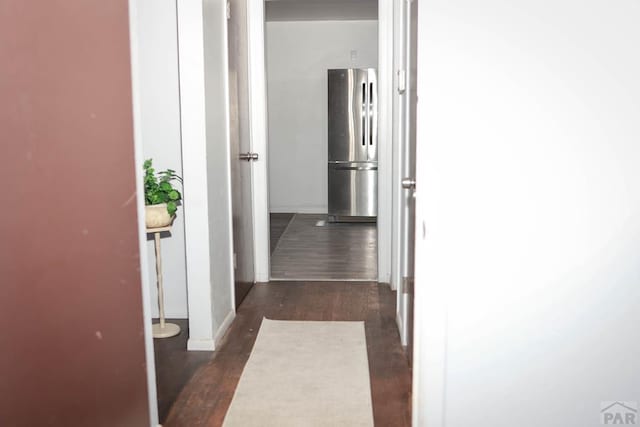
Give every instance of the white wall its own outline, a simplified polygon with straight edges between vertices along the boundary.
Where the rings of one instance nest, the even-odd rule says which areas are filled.
[[[182,152],[184,171],[184,193],[185,237],[188,289],[189,327],[189,338],[187,344],[188,350],[214,350],[213,302],[210,265],[212,253],[209,237],[209,210],[206,120],[205,107],[204,11],[202,0],[178,0],[178,9],[180,105],[182,138]]]
[[[232,289],[233,283],[230,206],[226,79],[226,14],[224,0],[137,0],[137,67],[140,116],[139,124],[145,158],[153,158],[155,169],[174,169],[185,178],[184,206],[180,208],[170,236],[162,239],[166,317],[189,318],[190,331],[189,348],[196,350],[213,350],[217,339],[222,336],[234,314]],[[155,259],[153,241],[147,242],[150,280],[155,283]],[[151,286],[152,314],[157,317],[157,288]],[[178,22],[181,30],[182,42],[179,60],[178,37]],[[189,273],[189,303],[187,299],[187,269]],[[185,217],[188,223],[185,231]]]
[[[154,347],[152,332],[152,314],[150,292],[152,285],[149,276],[148,259],[144,256],[140,256],[140,267],[144,329],[145,352],[150,423],[151,427],[159,424]],[[140,93],[139,89],[141,77],[138,64],[140,57],[138,50],[140,33],[139,28],[140,21],[138,17],[139,0],[129,0],[129,14],[131,61],[132,95],[132,105],[134,132],[134,157],[137,165],[144,161],[141,128]],[[138,228],[139,240],[139,253],[144,254],[146,250],[146,231],[144,216],[145,209],[143,197],[137,197]],[[136,186],[137,195],[144,191],[143,180],[143,171],[137,167],[136,174],[137,181]]]
[[[349,21],[360,20],[375,20],[378,16],[378,5],[377,0],[353,0],[345,1],[307,0],[303,1],[295,0],[265,0],[265,13],[267,21],[326,21],[345,20]]]
[[[144,159],[153,158],[155,170],[173,169],[182,176],[182,167],[178,75],[178,59],[176,13],[176,0],[137,0],[137,52],[138,94],[140,113],[139,127],[142,140]],[[183,209],[179,208],[170,237],[164,234],[161,242],[162,252],[166,317],[187,318],[184,219]],[[153,236],[149,236],[147,247],[148,264],[151,283],[151,304],[153,317],[158,317],[155,259]]]
[[[448,426],[598,426],[602,401],[640,401],[640,336],[640,105],[639,6],[636,0],[618,0],[614,4],[598,0],[488,1],[461,0],[421,2],[419,30],[418,207],[421,224],[418,228],[416,300],[426,303],[416,308],[417,326],[423,327],[415,358],[428,362],[417,369],[416,425]],[[437,360],[440,350],[446,359]]]
[[[391,0],[378,0],[379,17],[378,22],[378,50],[379,54],[378,69],[378,159],[378,213],[377,217],[378,235],[377,241],[378,247],[378,282],[390,284],[393,290],[395,283],[391,283],[392,244],[393,216],[392,207],[393,201],[392,186],[400,184],[393,179],[393,81],[394,19],[394,6]]]
[[[233,287],[229,158],[227,41],[226,36],[226,2],[222,0],[179,0],[178,5],[178,16],[182,143],[185,189],[185,227],[188,283],[189,337],[187,346],[189,350],[214,350],[235,315],[232,291]]]
[[[266,43],[269,141],[269,186],[270,206],[271,212],[308,212],[327,213],[327,69],[336,68],[378,67],[378,44],[377,21],[303,21],[297,22],[266,22]],[[357,51],[357,59],[351,60],[351,50]]]
[[[227,43],[226,4],[225,0],[204,0],[204,51],[206,118],[207,169],[209,217],[209,244],[211,248],[210,269],[214,339],[216,343],[222,337],[235,313],[234,300],[233,252],[229,132]]]

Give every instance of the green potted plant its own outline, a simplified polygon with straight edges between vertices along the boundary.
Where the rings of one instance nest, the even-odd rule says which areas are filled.
[[[156,228],[165,227],[171,224],[176,214],[178,203],[182,198],[181,194],[171,183],[175,181],[182,183],[182,178],[175,173],[172,169],[156,172],[152,165],[152,159],[148,159],[143,163],[144,172],[145,208],[146,206],[145,218],[146,228]]]

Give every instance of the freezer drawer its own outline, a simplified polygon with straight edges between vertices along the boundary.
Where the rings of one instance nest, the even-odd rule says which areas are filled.
[[[377,163],[329,163],[328,168],[328,214],[334,216],[346,216],[373,217],[377,216]]]

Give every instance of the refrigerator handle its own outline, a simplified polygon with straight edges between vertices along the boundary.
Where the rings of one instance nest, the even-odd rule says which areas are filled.
[[[373,92],[374,86],[373,82],[369,82],[369,101],[367,111],[368,109],[369,123],[369,146],[373,145],[373,129],[374,123],[373,125],[374,113],[374,96]]]
[[[366,94],[366,83],[362,83],[362,119],[361,134],[362,142],[362,146],[366,146],[366,116],[367,118],[366,112],[368,109]]]

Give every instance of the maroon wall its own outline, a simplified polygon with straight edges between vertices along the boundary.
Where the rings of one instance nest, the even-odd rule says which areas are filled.
[[[0,426],[30,426],[149,426],[135,194],[135,172],[132,116],[128,14],[128,0],[0,0],[0,10],[0,256]]]

